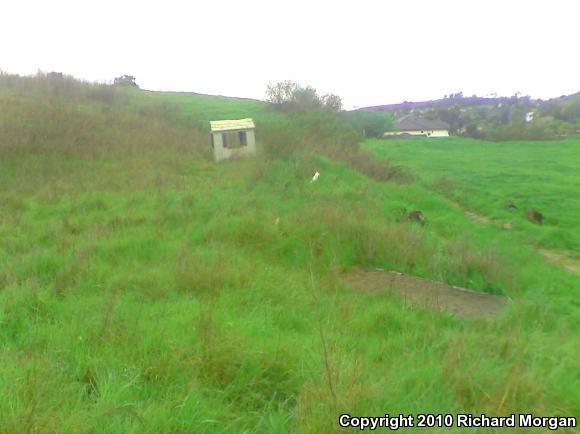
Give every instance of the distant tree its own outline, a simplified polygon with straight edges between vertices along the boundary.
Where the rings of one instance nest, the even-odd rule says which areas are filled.
[[[293,99],[295,93],[299,86],[296,82],[290,81],[285,81],[274,84],[268,84],[266,90],[266,94],[268,102],[279,108],[281,108],[285,105],[289,104]]]
[[[290,102],[292,108],[307,110],[317,109],[322,107],[322,103],[321,99],[318,95],[316,89],[309,86],[301,87],[303,86],[297,86],[292,95],[292,98]]]
[[[338,95],[332,94],[328,94],[320,96],[314,88],[310,86],[303,86],[293,81],[283,81],[275,84],[269,84],[266,89],[267,100],[276,108],[283,111],[296,110],[307,110],[328,109],[332,111],[340,111],[342,108],[342,100]]]
[[[138,87],[136,83],[136,79],[134,76],[128,75],[123,75],[114,79],[114,84],[116,85],[120,85],[133,86]]]
[[[470,123],[466,125],[464,134],[469,137],[478,138],[484,138],[483,134],[479,129],[476,123],[474,122],[470,122]]]
[[[449,124],[450,126],[450,131],[454,133],[456,132],[463,126],[461,118],[461,111],[460,106],[456,103],[449,106],[441,108],[436,111],[436,116],[432,117],[437,118]]]
[[[359,110],[361,111],[348,112],[350,122],[356,130],[365,137],[380,137],[387,131],[391,130],[393,127],[393,122],[390,113],[384,111],[364,110]]]
[[[573,99],[563,104],[560,114],[560,117],[565,120],[571,122],[576,121],[580,119],[580,94]]]
[[[322,99],[323,105],[327,108],[332,110],[334,111],[338,111],[342,110],[342,100],[339,95],[331,94],[327,94],[322,97]]]
[[[54,71],[47,73],[46,76],[48,79],[58,80],[62,80],[64,77],[64,76],[62,72],[57,72]]]
[[[502,106],[498,113],[499,124],[503,125],[507,125],[509,123],[510,117],[510,107],[507,105],[503,105],[505,106]]]

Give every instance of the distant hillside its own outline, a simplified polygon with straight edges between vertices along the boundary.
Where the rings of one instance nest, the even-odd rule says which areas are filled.
[[[166,92],[146,91],[135,89],[130,95],[130,100],[136,105],[140,105],[145,102],[164,104],[179,114],[180,118],[190,123],[199,124],[200,127],[207,128],[209,121],[219,119],[232,119],[248,117],[252,117],[260,121],[274,120],[277,116],[269,109],[266,102],[252,99],[211,95],[189,92]]]
[[[580,92],[570,95],[566,95],[548,100],[534,99],[527,96],[498,97],[490,98],[474,96],[465,97],[460,93],[436,100],[413,102],[406,101],[401,103],[375,106],[362,108],[356,111],[379,111],[391,113],[395,119],[410,113],[418,114],[429,119],[438,119],[451,125],[451,134],[495,140],[503,140],[524,139],[528,140],[553,138],[580,133]]]
[[[451,95],[450,97],[443,98],[435,100],[421,101],[406,101],[399,103],[374,106],[365,107],[357,110],[399,111],[406,111],[422,109],[448,107],[457,104],[462,107],[485,106],[495,106],[507,102],[513,98],[511,97],[481,97],[475,96],[467,97]],[[538,104],[541,100],[535,99],[537,100],[530,99],[529,102],[533,105]]]
[[[110,85],[83,82],[61,73],[40,73],[35,76],[25,77],[0,72],[0,143],[4,146],[0,153],[38,147],[55,150],[62,154],[83,152],[108,156],[124,152],[134,152],[135,143],[163,152],[170,150],[175,142],[188,148],[187,155],[194,152],[196,158],[210,159],[209,121],[225,119],[253,118],[259,130],[258,138],[261,151],[269,155],[307,146],[343,143],[348,139],[350,144],[358,143],[360,136],[351,134],[338,123],[343,119],[339,116],[320,118],[294,116],[272,110],[267,102],[250,99],[207,95],[190,92],[155,92],[143,90],[134,85]]]

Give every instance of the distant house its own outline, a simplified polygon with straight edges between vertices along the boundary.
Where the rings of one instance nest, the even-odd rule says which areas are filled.
[[[534,115],[536,114],[532,111],[527,113],[526,112],[525,121],[528,123],[534,120]]]
[[[248,118],[247,119],[210,121],[212,146],[215,161],[220,161],[225,159],[241,157],[242,155],[254,154],[256,150],[255,131],[255,126],[252,119]]]
[[[449,136],[449,125],[445,122],[438,120],[432,120],[413,114],[409,114],[402,117],[396,121],[394,131],[386,132],[384,133],[384,137],[395,136],[402,136],[407,135],[414,136],[437,137],[445,137]]]

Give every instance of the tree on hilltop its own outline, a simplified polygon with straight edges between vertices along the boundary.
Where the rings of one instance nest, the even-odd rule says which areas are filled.
[[[338,95],[332,94],[319,95],[315,88],[308,86],[303,86],[293,81],[288,80],[274,84],[269,84],[266,89],[267,101],[271,103],[274,107],[282,111],[327,109],[333,111],[340,111],[342,108],[342,100]]]
[[[136,83],[136,79],[134,76],[128,75],[123,75],[114,79],[114,84],[117,85],[133,86],[138,87]]]

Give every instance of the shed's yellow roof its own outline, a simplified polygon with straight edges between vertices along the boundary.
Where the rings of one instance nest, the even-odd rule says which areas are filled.
[[[253,120],[250,118],[244,118],[246,119],[232,120],[224,120],[210,121],[211,132],[215,132],[233,130],[253,129],[255,126]]]

